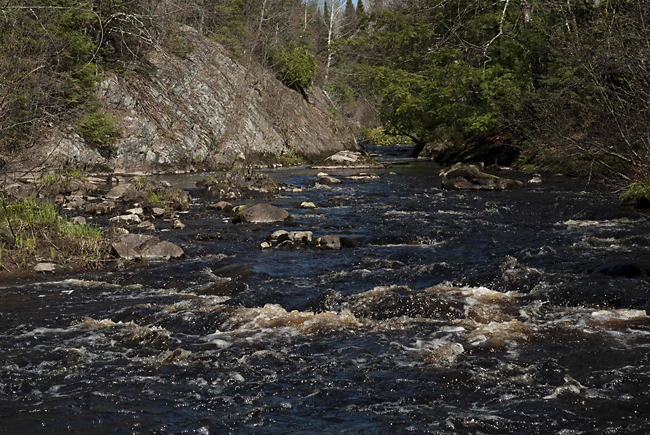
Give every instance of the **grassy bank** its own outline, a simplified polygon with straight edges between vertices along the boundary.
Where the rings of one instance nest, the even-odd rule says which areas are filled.
[[[108,255],[108,244],[104,235],[100,229],[92,225],[72,223],[60,215],[53,204],[44,200],[13,200],[4,196],[0,201],[0,267],[6,272],[18,272],[22,270],[30,270],[37,264],[43,262],[55,263],[58,267],[85,268],[93,268],[102,265]]]

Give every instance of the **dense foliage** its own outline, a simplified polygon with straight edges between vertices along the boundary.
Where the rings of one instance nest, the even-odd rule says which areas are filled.
[[[596,176],[624,185],[636,180],[649,183],[650,131],[647,121],[650,114],[650,6],[645,2],[626,0],[526,0],[514,1],[462,0],[373,0],[368,2],[344,0],[52,0],[17,0],[0,7],[0,151],[5,162],[14,150],[38,143],[40,130],[66,122],[104,153],[111,153],[111,140],[119,133],[111,116],[93,102],[93,90],[107,68],[121,72],[141,62],[145,51],[171,44],[168,51],[186,60],[193,48],[186,44],[179,29],[188,24],[225,45],[239,61],[260,63],[272,69],[286,85],[300,90],[313,83],[324,88],[341,113],[365,131],[381,126],[385,134],[407,137],[419,145],[443,143],[449,146],[444,158],[507,164],[550,168],[560,172]]]
[[[461,0],[456,2],[441,2],[437,0],[398,0],[382,10],[375,10],[360,32],[342,45],[340,69],[355,78],[346,80],[350,87],[373,97],[382,122],[389,132],[408,136],[420,144],[442,142],[453,144],[458,151],[454,158],[487,160],[491,157],[504,155],[511,159],[519,154],[519,165],[543,166],[567,173],[600,175],[617,182],[648,177],[648,160],[650,156],[650,129],[644,120],[650,115],[650,37],[646,24],[650,18],[650,8],[646,3],[623,0],[599,1],[498,2]],[[499,154],[495,149],[501,147],[515,148],[517,153]]]

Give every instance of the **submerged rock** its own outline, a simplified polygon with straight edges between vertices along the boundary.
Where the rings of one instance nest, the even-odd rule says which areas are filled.
[[[513,190],[521,187],[523,183],[519,181],[503,178],[482,172],[474,165],[458,163],[445,171],[441,172],[442,177],[442,187],[449,190],[461,190],[465,189],[474,190]]]
[[[268,204],[256,204],[239,209],[233,218],[233,223],[263,223],[280,222],[289,218],[289,213],[284,209]]]
[[[128,260],[140,259],[153,260],[178,258],[184,255],[182,248],[175,244],[167,241],[162,241],[154,236],[139,234],[127,234],[119,237],[117,241],[112,244],[112,251],[115,256],[121,259]]]
[[[358,173],[360,174],[343,177],[347,180],[356,181],[364,181],[379,180],[380,176],[376,174]]]
[[[511,291],[530,292],[540,281],[542,277],[542,273],[538,270],[534,268],[527,267],[519,263],[516,258],[508,255],[500,267],[502,274],[502,279],[505,285],[506,289]]]
[[[328,175],[323,175],[318,178],[318,183],[328,185],[341,183],[341,180],[334,177],[332,177]]]
[[[339,236],[331,235],[326,235],[316,240],[316,245],[322,249],[329,250],[341,250],[341,240]]]
[[[230,202],[224,201],[220,201],[215,204],[211,204],[206,208],[223,212],[229,212],[233,211],[233,206]]]

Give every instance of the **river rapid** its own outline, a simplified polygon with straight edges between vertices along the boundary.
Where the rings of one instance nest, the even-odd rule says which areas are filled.
[[[404,150],[387,148],[375,151],[396,165],[373,172],[381,178],[364,182],[349,180],[330,186],[315,185],[315,169],[281,169],[270,174],[291,187],[271,203],[288,209],[292,219],[280,224],[234,225],[224,216],[206,208],[198,189],[191,189],[192,207],[182,218],[187,228],[162,232],[159,236],[181,245],[187,254],[182,260],[117,266],[98,272],[40,275],[0,284],[0,433],[167,434],[278,433],[506,433],[611,434],[650,433],[650,340],[648,256],[650,252],[650,221],[583,184],[565,179],[547,179],[514,192],[442,191],[438,165],[403,158]],[[345,238],[340,252],[305,247],[261,250],[258,246],[276,229],[313,231],[315,237],[331,234]],[[193,186],[193,176],[171,177],[173,184]],[[498,175],[528,181],[526,175],[500,171]],[[317,209],[298,209],[301,201],[315,201]],[[340,177],[360,172],[340,169],[329,174]]]

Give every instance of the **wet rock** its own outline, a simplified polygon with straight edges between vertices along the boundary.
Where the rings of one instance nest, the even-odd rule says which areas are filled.
[[[524,184],[519,181],[497,177],[493,175],[481,172],[475,165],[461,163],[457,163],[449,169],[441,172],[442,177],[442,187],[449,190],[511,190],[519,188]]]
[[[160,241],[154,244],[145,244],[140,250],[140,258],[150,260],[178,258],[184,255],[184,251],[177,245],[168,241]]]
[[[65,203],[64,207],[68,209],[72,209],[81,208],[85,204],[85,200],[80,196],[66,196],[65,199]]]
[[[280,248],[290,248],[299,245],[311,245],[313,238],[313,233],[310,231],[296,231],[290,232],[283,230],[277,230],[270,235],[265,242],[261,246],[263,250],[274,246]]]
[[[70,222],[74,224],[84,225],[86,224],[86,220],[85,217],[81,216],[76,216],[71,219]]]
[[[527,267],[519,263],[515,257],[507,256],[504,262],[501,264],[500,269],[502,273],[502,280],[507,290],[512,291],[517,291],[527,293],[531,291],[540,281],[542,277],[542,273],[538,270],[534,268]]]
[[[322,162],[311,167],[316,169],[325,168],[383,168],[382,164],[378,162],[372,157],[359,152],[344,150],[328,157]]]
[[[236,212],[235,216],[233,218],[233,223],[264,223],[279,222],[289,219],[289,213],[284,209],[268,204],[257,204],[243,208]]]
[[[176,258],[180,257],[185,254],[179,246],[167,241],[161,241],[156,237],[148,235],[138,234],[127,234],[119,237],[117,241],[112,244],[112,248],[113,254],[119,258],[126,260],[143,259],[152,260]]]
[[[49,262],[42,262],[44,263],[39,263],[35,265],[34,270],[36,272],[51,272],[55,271],[56,267],[56,264]]]
[[[363,240],[362,238],[354,237],[342,237],[340,238],[342,247],[351,248],[357,248],[361,245]]]
[[[152,222],[148,221],[144,221],[137,226],[137,228],[147,231],[155,231],[155,226]]]
[[[316,246],[322,249],[329,250],[341,250],[341,240],[339,236],[331,235],[326,235],[316,240]]]
[[[103,215],[112,212],[115,207],[115,202],[111,201],[107,201],[100,203],[93,203],[86,205],[85,212],[87,214]]]
[[[270,235],[268,239],[269,241],[278,243],[287,240],[289,240],[289,232],[284,230],[277,230]]]
[[[366,181],[379,180],[380,176],[376,174],[372,174],[360,173],[360,174],[348,176],[344,177],[344,179],[354,181]]]
[[[248,276],[253,275],[253,267],[246,263],[240,263],[232,263],[213,270],[213,274],[220,276],[232,277],[233,278],[243,276]]]
[[[317,208],[316,204],[313,202],[302,202],[299,207],[303,209],[313,209]]]
[[[126,214],[127,213],[134,215],[140,215],[140,216],[144,214],[144,210],[140,207],[135,207],[137,208],[134,208],[126,210]]]
[[[137,224],[141,223],[141,220],[139,216],[134,214],[130,214],[128,215],[120,215],[109,219],[109,222],[116,223],[124,223],[128,224],[132,223]]]
[[[295,231],[289,233],[289,240],[297,244],[312,244],[313,234],[311,231]]]
[[[120,199],[124,194],[132,185],[129,183],[121,183],[114,187],[109,190],[105,196],[105,198],[109,199],[114,200]]]
[[[537,184],[542,183],[542,180],[540,175],[536,174],[528,181],[528,183],[533,184]]]
[[[215,204],[211,204],[206,208],[216,210],[222,212],[229,212],[233,211],[233,206],[230,202],[224,201],[220,201]]]
[[[341,310],[341,305],[345,300],[344,296],[339,292],[332,289],[328,289],[319,294],[315,297],[309,300],[306,310],[316,313],[332,311],[337,312]]]
[[[373,289],[347,298],[345,308],[349,308],[356,316],[381,320],[405,316],[414,318],[420,317],[448,321],[464,318],[466,306],[462,301],[444,297],[447,289],[437,292],[435,288],[421,291],[412,290],[404,286],[392,286],[388,287],[377,287]],[[451,292],[457,289],[449,288]]]
[[[616,277],[635,278],[641,277],[646,279],[649,275],[649,272],[647,268],[638,264],[629,262],[618,262],[614,263],[606,264],[598,267],[592,272],[610,276]]]
[[[179,219],[175,219],[174,221],[173,219],[173,223],[172,225],[174,229],[183,229],[186,227]]]
[[[338,184],[342,181],[338,179],[330,176],[329,175],[325,175],[318,178],[318,183],[326,185]]]

